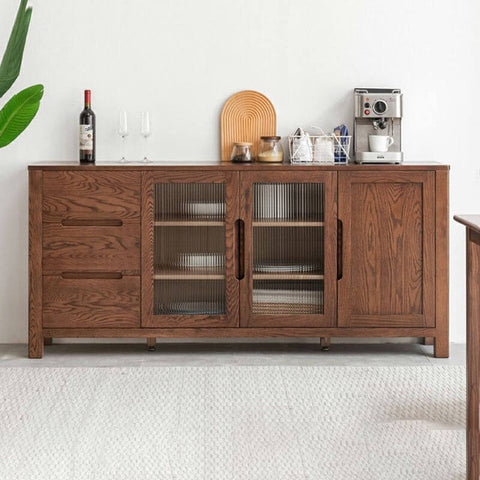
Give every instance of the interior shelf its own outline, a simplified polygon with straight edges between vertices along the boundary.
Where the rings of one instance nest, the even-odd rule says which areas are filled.
[[[210,270],[197,270],[193,271],[183,270],[173,270],[162,270],[155,272],[154,276],[154,280],[221,280],[225,279],[225,274],[217,271],[213,272]]]
[[[324,227],[324,222],[318,221],[307,221],[301,220],[303,221],[291,220],[274,220],[268,219],[270,220],[254,220],[251,224],[255,227]]]
[[[253,273],[253,279],[256,280],[324,280],[324,275],[320,273],[313,272],[303,273],[297,273],[291,272],[293,273]]]
[[[185,219],[179,218],[177,219],[173,219],[157,221],[154,222],[154,226],[168,226],[172,227],[185,226],[224,226],[225,222],[221,220],[209,219]]]

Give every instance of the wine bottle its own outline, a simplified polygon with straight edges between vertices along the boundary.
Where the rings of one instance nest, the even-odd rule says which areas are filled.
[[[96,141],[95,134],[95,115],[91,107],[91,90],[85,90],[84,95],[84,109],[80,115],[80,133],[79,137],[80,143],[80,163],[91,163],[95,162],[95,145]]]

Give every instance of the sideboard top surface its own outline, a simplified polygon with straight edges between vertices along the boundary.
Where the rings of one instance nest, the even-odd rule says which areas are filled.
[[[140,162],[136,163],[98,162],[92,165],[81,164],[77,161],[55,162],[33,163],[28,166],[29,170],[119,170],[196,170],[255,171],[282,171],[286,170],[297,171],[340,171],[344,170],[367,171],[381,171],[436,170],[449,170],[450,166],[436,162],[410,162],[399,165],[387,164],[377,164],[361,165],[352,163],[347,165],[315,165],[283,163],[279,164],[264,164],[260,163],[244,164],[237,164],[228,162],[208,161],[162,161],[146,163]]]
[[[480,214],[468,214],[466,215],[456,215],[454,216],[454,220],[470,229],[475,231],[480,234]]]

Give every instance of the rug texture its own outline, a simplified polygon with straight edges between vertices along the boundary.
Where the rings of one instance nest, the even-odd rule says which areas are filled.
[[[452,366],[427,367],[262,367],[88,368],[0,368],[0,478],[4,480],[101,480],[244,480],[368,480],[412,479],[459,480],[465,478],[465,368]]]

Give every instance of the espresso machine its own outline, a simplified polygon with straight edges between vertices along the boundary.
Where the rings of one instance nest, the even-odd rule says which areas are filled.
[[[400,89],[356,88],[354,92],[354,110],[355,114],[354,125],[354,150],[356,163],[403,163],[403,157],[401,139],[402,99],[403,95]],[[370,135],[377,136],[387,136],[392,137],[388,142],[392,144],[378,151],[371,151],[375,138],[370,139]]]

